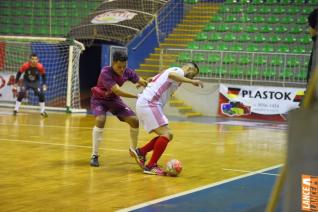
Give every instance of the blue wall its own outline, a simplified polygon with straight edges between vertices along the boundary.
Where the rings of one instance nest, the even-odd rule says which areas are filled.
[[[165,6],[160,12],[158,16],[159,23],[158,24],[160,32],[159,39],[156,31],[156,25],[155,20],[150,24],[138,35],[127,45],[129,58],[128,63],[128,67],[135,69],[139,68],[139,65],[144,62],[145,58],[147,58],[150,53],[154,52],[154,49],[159,46],[158,39],[162,42],[173,30],[178,23],[182,20],[184,14],[183,11],[183,0],[173,0],[168,3]],[[109,63],[109,45],[105,44],[102,48],[102,66]]]

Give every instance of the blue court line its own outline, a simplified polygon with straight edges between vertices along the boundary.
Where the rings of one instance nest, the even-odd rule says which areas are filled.
[[[162,212],[171,211],[198,211],[232,212],[264,212],[277,176],[273,175],[265,175],[260,173],[279,174],[279,166],[272,167],[247,174],[203,187],[189,191],[145,203],[121,210],[120,211],[154,212],[158,211]],[[277,211],[281,211],[280,207]]]

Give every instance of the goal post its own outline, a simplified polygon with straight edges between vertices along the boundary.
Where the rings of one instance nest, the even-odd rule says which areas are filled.
[[[24,62],[28,61],[31,53],[37,54],[46,71],[47,83],[48,89],[45,95],[46,99],[47,110],[72,112],[86,112],[86,110],[81,108],[80,99],[79,66],[80,53],[85,49],[83,44],[77,41],[64,38],[38,37],[12,36],[0,36],[0,78],[4,80],[5,84],[0,89],[0,106],[5,107],[14,107],[15,99],[12,92],[12,83],[15,78],[17,72]],[[38,99],[31,90],[29,91],[23,102],[22,107],[33,109],[34,108],[38,108]]]

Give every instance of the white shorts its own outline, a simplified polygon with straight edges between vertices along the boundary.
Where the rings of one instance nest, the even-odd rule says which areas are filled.
[[[161,106],[157,104],[151,104],[153,103],[147,101],[140,98],[139,98],[136,103],[136,113],[140,123],[143,125],[145,130],[150,134],[153,130],[158,128],[162,126],[168,125],[168,120],[164,114]]]

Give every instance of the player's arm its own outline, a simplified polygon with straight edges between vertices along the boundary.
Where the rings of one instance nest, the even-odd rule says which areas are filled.
[[[198,80],[195,80],[187,78],[178,74],[179,73],[177,73],[173,72],[169,73],[168,77],[170,77],[168,78],[177,82],[184,83],[189,83],[195,86],[198,86],[203,87],[203,85],[202,81]]]
[[[144,79],[141,77],[140,77],[138,82],[137,83],[137,88],[142,87],[140,86],[145,87],[146,87],[149,81]]]
[[[46,79],[47,79],[46,76],[45,70],[42,64],[38,64],[38,69],[40,73],[42,80],[42,88],[44,92],[47,90]]]
[[[126,92],[122,90],[121,89],[118,84],[114,84],[116,85],[112,86],[111,91],[114,93],[118,96],[130,98],[137,98],[137,95]]]

